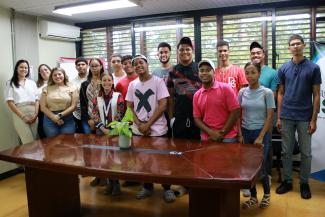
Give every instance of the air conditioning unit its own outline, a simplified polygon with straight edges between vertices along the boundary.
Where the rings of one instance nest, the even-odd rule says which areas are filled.
[[[80,28],[75,26],[64,24],[54,22],[45,20],[40,20],[39,23],[39,30],[40,36],[41,38],[52,39],[60,40],[75,41],[79,41],[80,39]]]

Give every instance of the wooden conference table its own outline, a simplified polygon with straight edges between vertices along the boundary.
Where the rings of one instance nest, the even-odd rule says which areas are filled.
[[[109,177],[119,179],[147,182],[184,185],[189,187],[189,217],[240,217],[240,189],[250,187],[255,181],[262,163],[262,148],[256,145],[224,144],[213,142],[203,142],[181,139],[175,139],[148,137],[133,137],[131,150],[119,150],[117,144],[118,138],[111,138],[103,136],[75,134],[73,135],[62,135],[37,141],[0,152],[0,160],[12,162],[25,165],[25,172],[29,213],[29,217],[82,217],[80,201],[78,174],[100,177]]]

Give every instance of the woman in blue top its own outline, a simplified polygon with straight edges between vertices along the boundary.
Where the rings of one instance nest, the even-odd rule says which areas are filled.
[[[258,144],[263,146],[264,153],[263,154],[263,161],[261,173],[264,192],[263,198],[260,204],[260,208],[265,208],[269,206],[270,202],[270,190],[269,181],[267,173],[267,168],[266,164],[270,149],[269,140],[270,142],[268,131],[272,123],[273,109],[275,108],[275,104],[272,90],[271,90],[260,85],[259,80],[261,73],[261,67],[250,62],[245,65],[245,76],[250,86],[240,89],[238,96],[242,111],[241,128],[241,133],[242,137],[240,140],[246,144]],[[242,208],[246,209],[258,204],[256,186],[255,184],[250,190],[251,194],[251,198],[242,204]]]

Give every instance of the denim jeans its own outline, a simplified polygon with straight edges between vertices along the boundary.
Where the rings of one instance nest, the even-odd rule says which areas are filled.
[[[270,194],[270,190],[269,181],[267,170],[268,166],[267,164],[270,150],[269,140],[270,141],[269,137],[269,133],[268,132],[264,135],[263,142],[263,146],[264,144],[263,151],[263,161],[261,171],[261,177],[263,186],[264,194]],[[245,144],[253,144],[256,139],[259,135],[262,129],[254,130],[248,130],[244,128],[242,128],[242,132]],[[256,198],[257,195],[256,186],[255,184],[250,190],[251,192],[251,196]]]
[[[93,133],[87,121],[85,120],[81,120],[82,124],[83,132],[85,134],[92,134]]]
[[[289,181],[287,182],[292,182],[292,158],[295,141],[295,133],[297,130],[298,136],[298,142],[300,149],[301,154],[300,171],[300,183],[308,183],[308,179],[310,174],[311,168],[311,157],[312,159],[311,150],[311,135],[307,132],[309,125],[309,121],[297,121],[285,119],[281,119],[281,123],[282,149],[283,156],[282,160],[283,164],[283,168],[284,180]]]
[[[55,123],[45,115],[44,114],[43,124],[44,132],[46,136],[46,137],[50,137],[55,136],[61,134],[74,134],[75,132],[75,128],[73,116],[72,114],[69,115],[64,117],[61,119],[65,122],[64,123],[63,125],[59,125]],[[58,112],[53,112],[56,113],[60,113]]]

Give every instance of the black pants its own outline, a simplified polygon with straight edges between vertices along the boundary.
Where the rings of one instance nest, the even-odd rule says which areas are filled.
[[[184,138],[189,139],[200,140],[200,129],[195,125],[193,117],[185,118],[176,117],[172,128],[173,137],[176,138]]]
[[[74,117],[75,127],[75,131],[76,133],[80,133],[83,134],[84,133],[82,125],[82,121],[73,116]]]
[[[46,138],[46,136],[43,129],[43,125],[44,113],[40,111],[39,110],[38,117],[38,129],[37,127],[38,134],[40,139]]]

